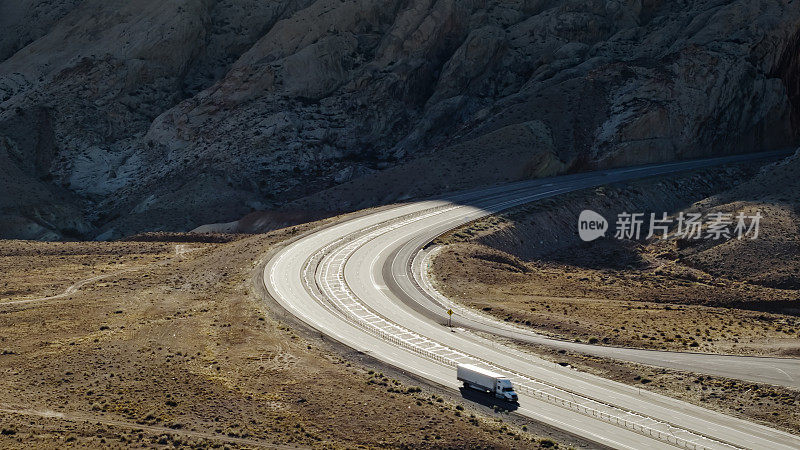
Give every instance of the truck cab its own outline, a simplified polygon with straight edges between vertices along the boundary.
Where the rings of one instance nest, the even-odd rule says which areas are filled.
[[[502,378],[497,380],[495,391],[495,396],[503,399],[510,402],[515,403],[518,401],[518,396],[513,387],[511,381],[506,378]]]

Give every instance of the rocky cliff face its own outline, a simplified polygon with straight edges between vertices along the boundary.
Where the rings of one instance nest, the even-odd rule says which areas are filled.
[[[21,0],[0,6],[0,235],[36,238],[115,236],[141,230],[190,229],[203,223],[233,220],[253,210],[282,208],[351,209],[464,186],[599,167],[776,148],[796,144],[800,106],[800,4],[785,1],[531,0],[143,0],[135,2],[88,0]]]

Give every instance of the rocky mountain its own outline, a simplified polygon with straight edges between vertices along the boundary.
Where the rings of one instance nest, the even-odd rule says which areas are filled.
[[[0,3],[0,236],[46,239],[112,237],[144,230],[187,230],[205,223],[230,221],[256,210],[348,210],[471,185],[603,167],[778,148],[797,144],[800,115],[800,3],[790,0],[180,0],[22,0]]]

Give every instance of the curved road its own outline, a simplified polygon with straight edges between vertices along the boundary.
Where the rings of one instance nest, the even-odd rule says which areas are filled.
[[[266,265],[263,279],[270,294],[286,309],[311,326],[349,346],[442,385],[458,389],[454,365],[469,362],[500,371],[511,378],[521,395],[518,413],[614,448],[800,448],[800,437],[735,418],[652,393],[559,366],[479,336],[463,328],[451,331],[441,325],[442,307],[448,303],[426,285],[425,278],[416,268],[424,266],[424,255],[417,256],[419,247],[443,231],[485,215],[553,195],[603,184],[751,159],[755,156],[738,156],[604,171],[521,182],[456,194],[445,198],[402,205],[350,220],[305,236],[279,251]],[[520,331],[469,311],[459,310],[458,324],[516,338]],[[645,358],[652,353],[610,347],[598,347],[621,359]],[[770,365],[788,363],[787,377],[797,376],[797,360],[749,358]],[[728,365],[713,355],[694,355],[695,364]],[[537,335],[527,334],[525,339],[539,339]]]

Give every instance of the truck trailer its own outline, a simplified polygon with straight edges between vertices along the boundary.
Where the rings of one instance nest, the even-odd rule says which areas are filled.
[[[484,392],[493,393],[495,397],[514,403],[518,403],[518,396],[513,387],[511,382],[507,377],[477,366],[469,364],[459,364],[457,367],[457,379],[463,382],[465,388],[472,388]]]

